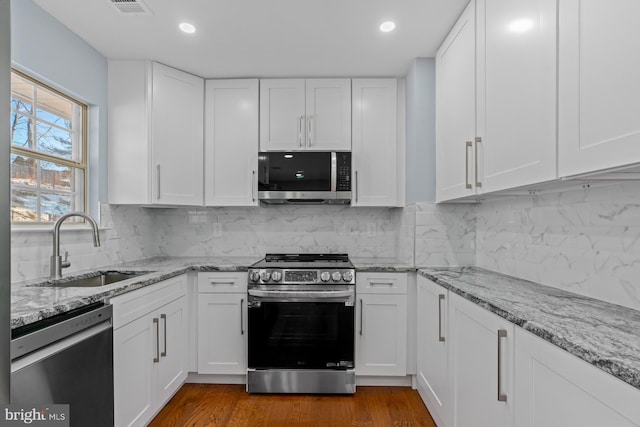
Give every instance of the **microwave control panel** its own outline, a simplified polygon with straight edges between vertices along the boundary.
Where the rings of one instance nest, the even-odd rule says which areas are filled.
[[[351,152],[336,152],[337,162],[337,170],[336,191],[351,191]]]

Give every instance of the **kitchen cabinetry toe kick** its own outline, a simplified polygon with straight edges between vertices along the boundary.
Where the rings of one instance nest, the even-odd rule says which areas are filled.
[[[249,369],[247,373],[247,391],[250,393],[299,393],[342,394],[355,394],[356,384],[355,370],[351,369],[345,370],[274,370],[275,369],[263,370]]]

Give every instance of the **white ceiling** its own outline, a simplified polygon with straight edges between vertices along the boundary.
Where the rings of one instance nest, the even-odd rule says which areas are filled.
[[[164,0],[143,0],[152,12],[149,16],[129,16],[121,14],[106,0],[33,0],[109,59],[152,59],[206,78],[227,77],[338,77],[403,76],[415,57],[432,57],[468,0]],[[178,30],[178,22],[189,21],[197,27],[196,34],[188,35]],[[381,22],[392,19],[398,25],[392,33],[381,33],[378,28]]]

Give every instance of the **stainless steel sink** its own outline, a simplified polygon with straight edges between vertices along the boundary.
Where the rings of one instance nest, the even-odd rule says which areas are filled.
[[[98,271],[87,277],[78,278],[66,280],[66,279],[57,280],[50,284],[51,287],[97,287],[109,285],[121,281],[154,272],[152,271]]]

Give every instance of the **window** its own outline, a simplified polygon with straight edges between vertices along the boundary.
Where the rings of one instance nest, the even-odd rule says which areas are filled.
[[[56,221],[61,215],[73,211],[86,211],[87,166],[86,133],[87,107],[74,99],[42,84],[15,70],[12,70],[11,83],[11,217],[13,223],[46,223]]]

